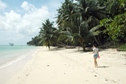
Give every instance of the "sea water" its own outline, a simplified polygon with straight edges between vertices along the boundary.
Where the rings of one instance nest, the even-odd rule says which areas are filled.
[[[30,56],[39,48],[34,46],[20,45],[16,45],[12,46],[8,45],[0,45],[0,68],[3,68],[12,64],[16,62],[17,61],[18,61],[28,56]]]

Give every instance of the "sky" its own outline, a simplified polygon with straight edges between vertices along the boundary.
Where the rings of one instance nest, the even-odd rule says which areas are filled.
[[[9,43],[14,43],[16,45],[26,45],[28,41],[29,41],[35,36],[39,34],[40,28],[41,26],[42,28],[42,23],[46,21],[45,20],[49,19],[51,22],[56,20],[57,9],[59,8],[64,1],[65,0],[0,0],[0,45],[9,45]]]

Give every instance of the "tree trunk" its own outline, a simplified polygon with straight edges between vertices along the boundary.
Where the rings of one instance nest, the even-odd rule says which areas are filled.
[[[82,42],[82,46],[84,53],[86,51],[85,46],[84,42],[83,44]]]
[[[84,53],[86,50],[84,45],[83,48]]]
[[[48,47],[50,51],[50,43],[48,41]]]

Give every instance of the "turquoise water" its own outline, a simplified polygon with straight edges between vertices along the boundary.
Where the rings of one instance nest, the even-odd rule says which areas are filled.
[[[8,45],[0,45],[0,66],[3,65],[5,65],[6,63],[6,65],[11,63],[11,64],[15,61],[17,61],[21,59],[27,57],[25,56],[29,56],[33,54],[38,48],[39,47],[31,46],[26,46],[22,45],[24,46],[20,45],[16,45],[12,46]]]

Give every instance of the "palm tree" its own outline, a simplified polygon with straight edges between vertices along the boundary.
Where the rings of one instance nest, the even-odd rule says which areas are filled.
[[[60,9],[58,9],[58,13],[57,22],[59,26],[60,33],[59,40],[63,41],[64,38],[65,42],[68,42],[66,43],[71,42],[71,44],[74,40],[73,37],[75,33],[78,33],[78,25],[79,27],[77,19],[78,18],[74,15],[76,11],[75,8],[76,10],[75,6],[76,8],[75,4],[76,6],[75,2],[74,4],[72,0],[65,0],[65,1],[62,5]]]
[[[39,36],[41,39],[39,43],[43,45],[48,47],[50,50],[50,46],[55,45],[57,41],[57,32],[56,34],[57,29],[53,27],[53,22],[50,22],[48,18],[45,22],[46,23],[42,23],[42,27],[40,29]]]
[[[88,25],[84,28],[87,28],[87,33],[89,34],[94,33],[89,31],[93,28],[96,28],[96,26],[98,30],[100,27],[101,26],[98,26],[101,19],[105,18],[107,16],[105,11],[105,7],[101,7],[99,6],[99,2],[98,2],[91,0],[75,0],[77,1],[79,5],[78,6],[80,7],[77,7],[81,10],[79,11],[80,15],[81,19],[82,17],[82,21],[81,25],[83,26]],[[96,36],[95,36],[92,34],[94,37],[96,42],[98,42]],[[84,32],[83,30],[82,33]]]
[[[61,30],[67,30],[65,29],[69,27],[70,29],[71,34],[73,37],[74,38],[73,41],[78,41],[81,45],[83,48],[84,51],[85,49],[85,45],[88,41],[89,43],[89,38],[91,38],[90,29],[91,29],[99,24],[99,22],[103,17],[107,17],[105,15],[104,9],[103,7],[99,7],[97,3],[92,1],[82,0],[75,0],[79,3],[73,3],[73,2],[69,0],[65,0],[65,1],[62,6],[58,11],[59,15],[58,16],[58,22],[61,28],[64,28]]]

